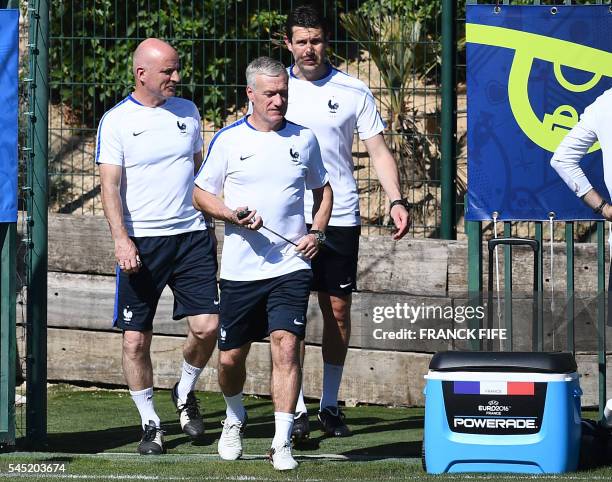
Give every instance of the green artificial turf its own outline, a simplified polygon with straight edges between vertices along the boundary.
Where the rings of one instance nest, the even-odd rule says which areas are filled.
[[[48,440],[45,446],[37,447],[38,452],[25,452],[29,449],[19,444],[16,452],[0,454],[0,478],[16,476],[46,480],[69,478],[75,480],[380,480],[476,480],[512,481],[533,476],[464,474],[460,475],[428,476],[423,472],[420,461],[423,418],[423,409],[364,406],[345,409],[348,424],[353,431],[353,436],[346,438],[323,438],[315,418],[311,416],[312,433],[310,442],[293,450],[300,463],[298,469],[288,474],[276,472],[263,457],[270,444],[274,429],[272,404],[268,398],[246,397],[245,404],[249,413],[249,422],[244,441],[245,460],[229,462],[219,460],[216,454],[216,444],[221,431],[220,421],[224,416],[224,403],[220,394],[198,393],[204,413],[207,433],[203,440],[194,443],[182,434],[168,391],[156,390],[155,401],[166,435],[167,455],[154,457],[136,455],[135,450],[141,434],[137,412],[126,390],[85,390],[65,385],[50,386],[48,397]],[[612,468],[602,468],[593,471],[537,478],[556,480],[612,480]],[[9,473],[9,464],[64,464],[65,471],[49,475],[31,472]],[[316,405],[308,406],[311,414],[316,413]],[[21,426],[19,418],[23,413],[18,411],[18,430]]]

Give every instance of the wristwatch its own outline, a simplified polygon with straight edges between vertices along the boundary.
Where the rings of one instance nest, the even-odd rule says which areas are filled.
[[[396,205],[400,205],[403,206],[406,210],[410,209],[410,206],[407,200],[408,199],[403,198],[392,201],[390,204],[389,211]]]
[[[604,207],[608,204],[606,200],[604,198],[599,205],[595,208],[592,210],[597,214],[602,214]]]
[[[326,239],[326,236],[324,232],[324,231],[314,229],[310,229],[312,230],[309,230],[308,234],[312,234],[315,236],[316,240],[318,246],[323,245]]]

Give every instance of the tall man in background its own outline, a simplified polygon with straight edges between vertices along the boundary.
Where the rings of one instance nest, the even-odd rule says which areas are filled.
[[[184,346],[182,375],[171,392],[183,431],[194,438],[203,435],[204,427],[193,389],[200,374],[214,349],[218,319],[217,265],[215,244],[202,216],[192,205],[193,177],[202,163],[201,121],[197,108],[191,101],[175,97],[176,86],[180,80],[178,54],[169,44],[158,39],[150,38],[140,43],[133,55],[134,92],[102,116],[98,129],[96,159],[100,171],[102,203],[114,243],[117,266],[117,288],[114,322],[123,332],[123,371],[133,400],[141,416],[143,435],[137,451],[142,454],[159,454],[164,452],[160,420],[153,405],[153,373],[150,354],[152,323],[160,296],[166,284],[172,289],[174,296],[173,319],[187,318],[189,331]]]
[[[321,147],[323,163],[329,174],[334,197],[332,216],[326,232],[327,241],[312,264],[314,279],[313,290],[318,291],[318,301],[324,320],[322,350],[324,364],[323,387],[318,417],[326,434],[330,436],[349,436],[350,432],[338,407],[338,394],[350,336],[350,323],[351,293],[355,290],[360,229],[359,197],[356,182],[353,175],[354,165],[352,155],[353,136],[356,129],[368,152],[382,186],[390,201],[390,214],[396,228],[392,239],[400,240],[408,231],[410,220],[407,204],[401,195],[397,165],[383,138],[384,123],[377,111],[373,95],[364,83],[331,67],[326,54],[330,35],[325,20],[313,6],[299,6],[290,13],[287,20],[285,42],[295,61],[289,69],[289,99],[287,119],[313,130]],[[310,432],[306,407],[300,390],[293,432],[294,440],[306,439]],[[308,196],[305,203],[306,222],[312,222],[312,197]]]

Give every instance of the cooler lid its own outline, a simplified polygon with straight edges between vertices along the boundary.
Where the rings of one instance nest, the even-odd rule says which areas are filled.
[[[544,352],[466,352],[446,351],[436,353],[430,362],[429,369],[437,371],[481,371],[514,372],[559,373],[569,373],[577,371],[576,361],[571,353],[561,352],[548,353]]]

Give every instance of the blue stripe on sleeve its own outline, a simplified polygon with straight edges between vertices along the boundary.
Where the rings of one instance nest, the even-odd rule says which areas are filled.
[[[112,111],[127,101],[132,96],[128,96],[106,112],[102,117],[99,124],[97,134],[97,142],[95,160],[96,164],[98,164],[101,146],[101,131],[102,125],[107,115]]]
[[[246,117],[244,117],[230,125],[223,128],[215,134],[210,143],[208,147],[207,153],[205,158],[202,163],[197,173],[195,174],[194,179],[197,178],[204,166],[209,156],[213,146],[220,134],[232,128],[239,126],[245,122]]]

